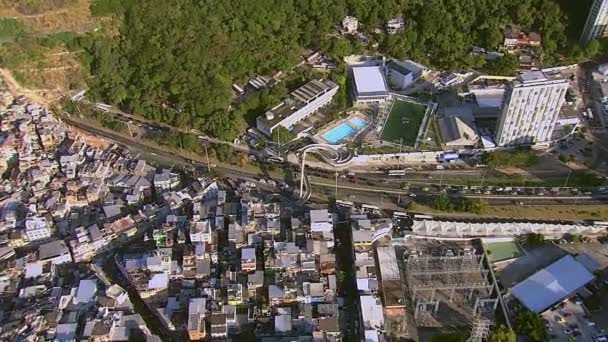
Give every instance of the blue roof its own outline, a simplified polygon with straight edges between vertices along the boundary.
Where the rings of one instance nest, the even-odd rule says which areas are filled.
[[[545,268],[539,271],[514,287],[511,292],[520,302],[530,310],[538,313],[542,312],[554,304],[573,294],[576,290],[582,287],[595,278],[587,269],[587,268],[577,261],[571,255],[567,255]]]

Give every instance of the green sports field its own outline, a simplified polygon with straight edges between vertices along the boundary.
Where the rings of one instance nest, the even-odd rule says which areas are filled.
[[[410,102],[406,102],[401,100],[395,100],[394,104],[389,115],[382,133],[381,138],[384,141],[395,143],[400,143],[401,138],[403,144],[407,146],[414,146],[425,113],[426,107],[422,105]]]
[[[509,241],[505,242],[497,242],[485,244],[485,247],[488,253],[488,256],[491,262],[497,262],[506,260],[514,258],[521,256],[523,252],[520,246],[514,241]]]

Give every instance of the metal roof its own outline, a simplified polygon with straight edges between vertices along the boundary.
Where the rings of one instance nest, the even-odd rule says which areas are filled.
[[[511,292],[525,306],[532,311],[539,313],[545,310],[554,304],[569,296],[577,290],[594,279],[594,275],[589,272],[585,266],[578,262],[570,255],[567,255],[545,268],[539,271],[514,287]]]
[[[382,68],[379,66],[370,66],[366,67],[352,67],[353,75],[356,87],[356,90],[359,95],[367,95],[370,93],[376,95],[387,94],[388,90],[384,76]]]
[[[378,247],[377,249],[378,261],[380,268],[381,277],[383,281],[390,280],[401,280],[400,273],[397,262],[396,252],[394,247]]]

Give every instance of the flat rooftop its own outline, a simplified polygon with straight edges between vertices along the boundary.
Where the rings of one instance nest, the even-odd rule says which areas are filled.
[[[379,66],[368,66],[366,67],[353,67],[352,69],[357,93],[360,95],[380,95],[388,93],[388,87],[387,87],[382,68]]]
[[[259,118],[272,126],[283,120],[329,91],[339,86],[330,80],[312,80],[295,90],[278,105],[267,111],[266,115]],[[272,113],[272,119],[268,119],[268,113]]]
[[[594,279],[594,276],[582,264],[578,262],[571,255],[567,255],[545,268],[541,270],[517,285],[512,290],[512,294],[525,306],[532,311],[539,313],[545,310],[557,302],[570,295],[575,291]]]

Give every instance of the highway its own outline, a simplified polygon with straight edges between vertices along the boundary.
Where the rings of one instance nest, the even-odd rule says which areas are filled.
[[[98,137],[104,138],[127,148],[135,154],[139,154],[142,158],[155,161],[165,165],[180,165],[185,169],[206,169],[207,165],[201,157],[195,160],[183,156],[172,151],[168,151],[142,143],[139,139],[130,137],[104,128],[97,127],[73,117],[64,116],[63,119],[66,123]],[[438,186],[439,182],[435,179],[418,181],[419,187],[412,186],[408,191],[396,187],[395,183],[403,183],[404,179],[394,179],[387,180],[387,184],[374,184],[368,185],[351,183],[347,180],[338,178],[337,189],[340,194],[356,193],[381,194],[406,197],[412,194],[422,199],[444,193]],[[597,203],[606,199],[608,194],[581,195],[577,196],[567,195],[553,196],[549,195],[545,196],[525,195],[469,194],[453,193],[448,191],[445,195],[457,197],[482,198],[489,200],[490,204],[512,204],[517,201],[532,201],[536,203],[562,203],[570,201],[575,204]],[[247,180],[260,184],[261,175],[241,168],[222,164],[213,167],[226,177]],[[310,176],[310,184],[314,188],[336,189],[335,175],[330,178],[326,178],[315,176]],[[271,178],[279,183],[285,183],[285,180],[266,175],[262,177],[267,179]],[[292,188],[296,184],[290,184]],[[429,189],[424,189],[427,185]]]

